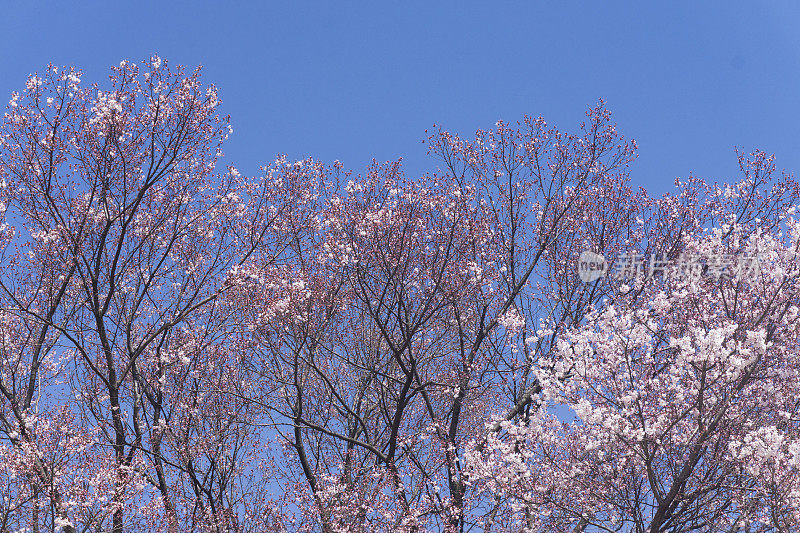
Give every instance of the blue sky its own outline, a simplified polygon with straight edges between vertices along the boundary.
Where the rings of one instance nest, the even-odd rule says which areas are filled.
[[[171,62],[204,66],[206,80],[217,84],[235,130],[226,147],[227,160],[251,175],[281,152],[295,159],[309,155],[327,161],[338,159],[358,173],[373,157],[382,161],[403,157],[406,172],[419,175],[433,165],[420,141],[433,122],[463,134],[492,126],[497,120],[516,121],[525,114],[540,115],[557,126],[574,130],[587,107],[604,98],[622,132],[640,143],[639,159],[632,168],[632,182],[658,193],[668,189],[676,176],[696,175],[725,182],[737,177],[734,145],[776,153],[778,168],[800,169],[800,2],[617,2],[324,2],[240,2],[71,2],[4,2],[0,50],[0,94],[23,88],[26,76],[50,63],[82,67],[85,81],[103,80],[109,67],[124,58],[138,61],[156,53]]]

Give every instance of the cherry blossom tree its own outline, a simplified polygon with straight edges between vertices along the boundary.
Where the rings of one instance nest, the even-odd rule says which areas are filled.
[[[563,330],[554,349],[538,361],[536,373],[542,384],[538,410],[529,419],[501,422],[501,429],[476,440],[468,453],[471,482],[503,503],[506,523],[530,531],[792,531],[798,528],[797,391],[798,311],[800,228],[789,200],[796,200],[797,185],[791,178],[777,182],[763,196],[760,190],[772,171],[771,160],[756,152],[750,160],[741,158],[746,178],[734,187],[707,187],[699,196],[699,181],[683,193],[706,204],[696,212],[721,225],[701,228],[681,239],[681,253],[699,268],[667,270],[660,275],[620,286],[615,294],[587,314],[584,322]],[[568,423],[554,414],[557,406],[569,407],[575,418]],[[722,256],[733,263],[727,270],[713,270]],[[675,205],[673,197],[663,199],[661,209]]]
[[[581,320],[582,310],[605,294],[605,287],[588,288],[576,283],[560,286],[557,278],[577,247],[595,241],[620,248],[637,235],[636,216],[647,204],[646,196],[627,187],[627,164],[632,160],[634,144],[622,141],[602,106],[589,112],[581,136],[563,134],[539,120],[527,119],[515,129],[503,124],[468,143],[438,129],[428,140],[443,169],[420,180],[405,179],[397,165],[374,166],[364,178],[335,185],[320,196],[321,214],[297,239],[294,266],[258,270],[247,274],[260,282],[244,287],[237,298],[259,311],[242,335],[253,345],[255,377],[264,396],[256,401],[271,414],[267,423],[277,429],[296,459],[296,475],[307,482],[324,531],[334,531],[343,520],[372,531],[377,528],[369,507],[358,510],[328,502],[332,482],[336,496],[371,490],[390,494],[395,506],[383,526],[388,530],[463,530],[472,526],[471,508],[484,506],[472,497],[462,466],[465,443],[484,430],[484,422],[501,410],[509,420],[526,415],[541,387],[532,364],[553,342],[545,334],[537,346],[516,344],[514,339],[543,319],[570,323]],[[583,227],[594,207],[599,220]]]
[[[237,319],[217,302],[231,285],[230,272],[253,256],[268,262],[279,260],[283,234],[272,226],[296,202],[290,182],[243,179],[233,167],[217,169],[222,143],[230,131],[227,118],[219,115],[216,87],[201,85],[199,69],[188,73],[155,57],[141,66],[124,61],[113,70],[106,85],[83,86],[80,71],[50,67],[43,75],[30,77],[24,93],[14,94],[4,118],[0,170],[2,176],[4,257],[0,282],[4,330],[1,421],[8,452],[21,464],[14,475],[26,478],[15,501],[28,498],[32,527],[39,527],[38,498],[49,498],[52,525],[71,532],[78,526],[120,531],[166,524],[169,531],[207,529],[218,532],[234,519],[237,496],[233,487],[253,426],[246,424],[249,411],[214,393],[236,377],[224,340],[226,328]],[[82,497],[68,497],[59,486],[74,475],[69,466],[85,451],[97,465],[91,475],[100,478]],[[74,450],[66,446],[68,433],[57,435],[64,424],[75,426]],[[95,505],[102,509],[87,515],[85,509]]]

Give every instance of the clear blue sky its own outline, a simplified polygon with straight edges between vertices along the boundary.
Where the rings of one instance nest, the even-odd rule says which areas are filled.
[[[633,183],[659,193],[669,188],[676,176],[697,175],[722,182],[736,176],[734,145],[776,153],[778,167],[800,172],[800,2],[681,1],[677,2],[560,1],[500,2],[166,2],[14,2],[3,3],[0,43],[0,94],[23,88],[25,77],[50,62],[82,67],[87,82],[104,78],[108,67],[124,58],[139,61],[155,53],[174,63],[205,66],[205,79],[220,86],[225,112],[230,114],[235,131],[226,148],[227,159],[249,174],[281,152],[296,159],[308,155],[327,161],[338,159],[358,173],[372,157],[382,161],[403,156],[407,172],[417,174],[432,166],[420,141],[433,122],[464,134],[491,127],[496,120],[516,121],[524,114],[541,115],[561,128],[574,129],[586,108],[603,97],[623,133],[639,142],[641,155],[632,170]]]

